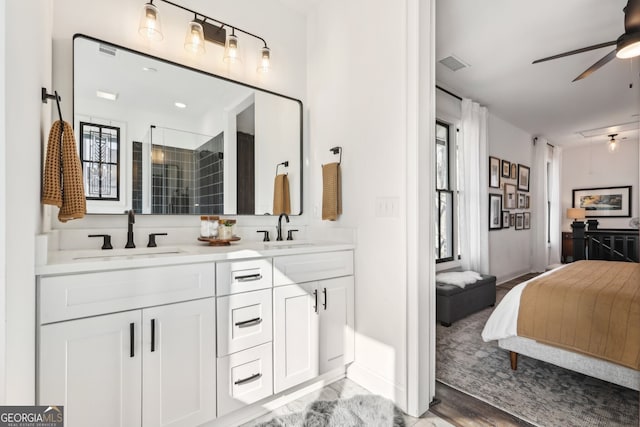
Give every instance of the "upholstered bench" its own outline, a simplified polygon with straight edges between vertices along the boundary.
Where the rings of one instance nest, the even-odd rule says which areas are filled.
[[[444,283],[436,282],[436,320],[440,322],[443,326],[451,326],[452,323],[480,310],[495,304],[496,298],[496,277],[491,275],[486,275],[482,274],[482,279],[467,285],[463,288],[453,285]]]

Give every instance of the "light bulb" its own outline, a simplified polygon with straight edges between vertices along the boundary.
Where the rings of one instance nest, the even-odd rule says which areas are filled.
[[[611,139],[608,145],[608,151],[612,153],[616,151],[617,151],[618,145],[616,140],[615,139]]]
[[[185,38],[184,46],[187,51],[197,55],[205,53],[204,40],[204,34],[202,25],[198,22],[194,20],[188,23],[187,32]]]
[[[270,49],[266,46],[261,49],[260,54],[259,65],[257,69],[260,72],[265,73],[269,71],[270,69]]]
[[[151,3],[146,3],[143,7],[140,20],[139,29],[139,34],[151,41],[160,41],[164,38],[161,29],[161,24],[159,12],[156,6]]]
[[[225,62],[232,63],[239,62],[240,60],[238,50],[238,39],[233,32],[227,38],[225,45],[225,53],[223,58]]]

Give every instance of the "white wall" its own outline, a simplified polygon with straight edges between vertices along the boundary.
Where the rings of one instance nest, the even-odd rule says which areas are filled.
[[[33,404],[35,395],[35,278],[34,274],[35,236],[41,230],[40,183],[41,147],[50,125],[51,103],[44,105],[40,100],[41,86],[51,91],[51,12],[52,2],[48,0],[5,1],[6,24],[5,29],[7,42],[5,56],[5,112],[6,164],[4,169],[5,179],[12,184],[6,186],[5,248],[6,264],[6,404]]]
[[[352,227],[356,229],[357,247],[355,254],[356,360],[349,370],[349,376],[372,391],[394,399],[402,407],[406,406],[407,347],[406,336],[407,256],[406,217],[407,121],[407,54],[403,44],[406,31],[406,2],[377,1],[374,8],[365,0],[348,1],[327,0],[317,3],[316,9],[309,15],[308,46],[310,132],[311,150],[310,154],[313,218],[318,224],[321,217],[322,184],[321,164],[339,160],[328,149],[334,146],[342,146],[342,177],[343,215],[334,223],[323,222],[324,227]],[[376,208],[386,204],[386,213]],[[391,34],[382,28],[393,29]]]
[[[562,231],[571,231],[570,225],[571,220],[565,218],[566,209],[572,206],[572,191],[575,189],[620,186],[632,186],[631,202],[632,206],[632,217],[637,217],[639,213],[639,194],[638,189],[640,184],[638,160],[639,156],[639,141],[623,140],[619,144],[619,150],[613,153],[609,153],[605,142],[597,142],[570,148],[565,148],[563,152],[561,169],[562,181],[561,194],[562,218]],[[599,222],[598,228],[629,228],[629,218],[596,218]]]
[[[6,177],[4,173],[0,173],[0,405],[5,404],[6,398],[5,381],[6,339],[6,259],[6,241],[5,237],[6,229]],[[5,75],[5,53],[6,31],[0,31],[0,129],[5,129],[6,97],[5,88],[6,84]],[[0,132],[0,171],[6,171],[6,131]],[[6,2],[0,3],[0,22],[2,27],[6,29]]]
[[[513,228],[489,231],[489,265],[491,274],[496,276],[499,283],[531,271],[531,236],[532,230],[517,230]],[[514,126],[500,118],[490,112],[489,116],[488,133],[489,146],[488,151],[489,155],[500,159],[525,165],[531,168],[533,159],[532,144],[532,135]],[[544,206],[536,206],[532,203],[531,208],[526,210],[518,209],[509,210],[512,213],[531,212],[532,220],[535,215],[544,215]],[[534,181],[530,175],[530,189],[529,194],[532,201],[534,200],[533,194],[543,189],[535,189]],[[503,189],[488,188],[488,193],[504,194]]]

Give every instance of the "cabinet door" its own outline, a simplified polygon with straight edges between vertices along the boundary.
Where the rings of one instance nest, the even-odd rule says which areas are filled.
[[[319,297],[320,326],[319,351],[320,375],[353,361],[353,348],[354,344],[353,325],[353,276],[339,278],[320,281],[318,285]]]
[[[290,285],[274,288],[274,335],[273,339],[274,349],[274,392],[277,393],[314,377],[318,375],[318,313],[318,299],[316,282],[311,283]]]
[[[128,427],[141,425],[141,389],[142,355],[140,349],[141,313],[137,310],[41,326],[40,331],[39,370],[39,405],[64,405],[66,427],[98,426],[111,427],[117,426]]]
[[[143,426],[192,426],[201,424],[215,417],[215,302],[213,297],[199,300],[156,307],[143,310],[143,342],[142,349],[144,357],[143,393]]]

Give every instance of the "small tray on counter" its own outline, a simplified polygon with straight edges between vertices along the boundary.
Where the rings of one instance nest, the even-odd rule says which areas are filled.
[[[211,246],[228,246],[234,241],[239,241],[240,237],[236,236],[232,236],[232,237],[227,239],[223,239],[215,237],[198,237],[198,241],[207,242]]]

